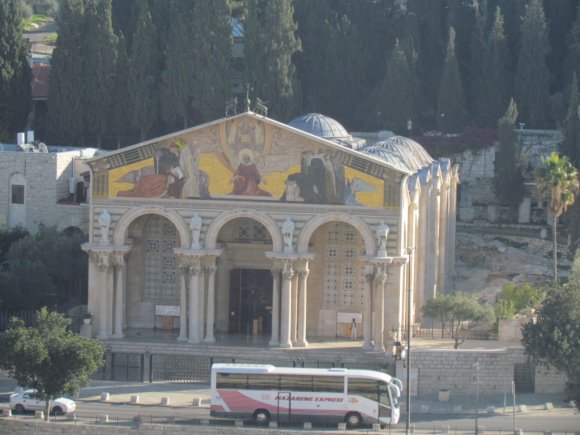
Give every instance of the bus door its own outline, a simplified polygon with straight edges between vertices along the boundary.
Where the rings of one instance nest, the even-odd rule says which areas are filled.
[[[378,411],[379,418],[387,418],[391,419],[392,415],[392,411],[391,406],[392,406],[389,394],[389,390],[388,385],[383,383],[379,383],[378,387],[379,399],[378,403],[379,409],[379,413]]]
[[[290,422],[292,413],[291,402],[292,397],[292,393],[288,391],[279,391],[277,394],[277,421],[282,422]]]

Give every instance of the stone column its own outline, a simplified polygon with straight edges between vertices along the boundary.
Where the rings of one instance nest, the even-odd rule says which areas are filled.
[[[278,269],[272,269],[271,271],[273,279],[272,294],[272,315],[271,338],[269,344],[271,346],[278,346],[280,343],[280,272],[282,272]]]
[[[102,252],[97,254],[98,260],[98,286],[96,287],[100,289],[99,313],[98,311],[99,321],[99,331],[97,335],[97,339],[108,339],[109,335],[108,331],[109,327],[109,319],[110,321],[108,302],[109,302],[108,293],[109,287],[111,283],[109,282],[110,268],[110,254]]]
[[[287,348],[292,348],[291,337],[291,321],[292,289],[292,280],[294,273],[291,263],[285,263],[282,273],[283,279],[282,286],[281,309],[280,336],[281,334],[280,347]]]
[[[450,164],[448,159],[442,159],[441,164],[442,173],[441,174],[441,180],[439,216],[439,233],[438,246],[437,269],[437,288],[439,292],[443,293],[445,289],[446,279],[446,274],[445,274],[447,258],[447,225],[449,213],[448,206],[449,208],[449,190],[450,186],[449,181],[449,166]]]
[[[449,197],[448,220],[447,243],[447,265],[446,272],[448,277],[455,277],[455,255],[456,233],[457,198],[457,186],[459,182],[459,165],[454,165],[452,169],[451,174]]]
[[[184,264],[179,265],[180,287],[180,328],[178,337],[177,341],[188,341],[187,320],[187,314],[188,310],[187,303],[188,276],[189,272],[189,266]]]
[[[189,301],[189,335],[188,342],[193,344],[200,343],[199,318],[198,312],[199,308],[199,278],[202,271],[198,264],[189,268],[189,290],[190,294]]]
[[[366,285],[364,290],[365,292],[365,300],[363,324],[363,349],[368,351],[372,349],[372,314],[373,304],[372,302],[374,271],[371,266],[365,266],[366,274],[365,272]]]
[[[294,273],[292,284],[292,295],[291,318],[291,334],[290,338],[293,345],[297,345],[297,337],[298,315],[298,304],[299,306],[298,297],[298,273]]]
[[[426,260],[425,298],[427,300],[435,296],[441,290],[437,288],[438,251],[439,229],[440,197],[440,172],[438,163],[434,163],[432,166],[433,175],[430,192],[428,222]]]
[[[124,336],[123,328],[124,320],[124,306],[125,280],[126,263],[124,254],[116,254],[114,259],[116,272],[115,295],[114,324],[114,331],[113,338],[123,338]]]
[[[307,262],[304,270],[299,271],[298,276],[298,293],[299,291],[298,300],[298,330],[297,345],[301,347],[307,347],[308,343],[306,338],[307,318],[307,280],[309,273]]]
[[[198,282],[198,305],[197,314],[198,324],[199,338],[201,342],[205,337],[205,327],[206,305],[206,285],[205,269],[201,266],[199,267]]]
[[[206,336],[204,341],[211,343],[215,342],[214,332],[215,318],[215,278],[216,266],[210,266],[206,268],[207,284],[208,288],[207,301],[206,324]]]
[[[373,303],[375,310],[375,317],[374,350],[376,352],[385,352],[383,333],[384,335],[384,304],[385,298],[384,298],[386,279],[387,281],[386,266],[377,266],[377,274],[375,277],[375,297]]]

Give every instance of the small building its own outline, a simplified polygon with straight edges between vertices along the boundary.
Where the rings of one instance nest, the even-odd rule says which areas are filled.
[[[17,144],[0,144],[0,222],[8,228],[22,227],[34,233],[40,224],[47,226],[55,226],[60,230],[76,228],[88,235],[89,203],[87,198],[89,179],[89,167],[83,162],[97,153],[95,149],[47,146],[43,143],[34,140],[34,132],[30,131],[26,133],[18,133]]]
[[[418,321],[423,303],[445,285],[446,277],[453,273],[456,195],[459,169],[444,158],[435,162],[417,142],[396,135],[369,146],[351,136],[337,121],[314,113],[285,124],[249,111],[144,142],[89,159],[92,183],[88,242],[82,248],[89,253],[89,309],[93,317],[92,333],[99,339],[121,339],[130,331],[168,330],[164,339],[171,343],[214,343],[218,334],[259,335],[275,347],[306,347],[310,338],[349,336],[353,318],[364,350],[384,351],[388,340],[399,338],[385,332],[393,328],[401,332],[408,321]],[[411,292],[412,306],[407,309],[407,292]]]

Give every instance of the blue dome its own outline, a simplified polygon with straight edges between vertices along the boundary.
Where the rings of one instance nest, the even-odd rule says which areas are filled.
[[[351,137],[343,126],[335,120],[329,117],[315,113],[312,113],[295,118],[288,124],[293,127],[323,138],[332,140],[333,139],[347,139]]]
[[[360,151],[382,159],[391,165],[397,168],[414,173],[434,162],[434,160],[420,144],[408,138],[400,136],[392,136],[382,141],[363,147]]]

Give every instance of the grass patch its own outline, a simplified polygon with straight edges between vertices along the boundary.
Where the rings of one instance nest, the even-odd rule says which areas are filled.
[[[56,45],[57,35],[56,33],[50,33],[45,37],[43,38],[43,42],[48,45]]]
[[[34,15],[29,18],[25,19],[23,23],[23,27],[25,31],[30,31],[35,30],[39,27],[44,24],[53,22],[54,18],[50,16],[42,15]]]

